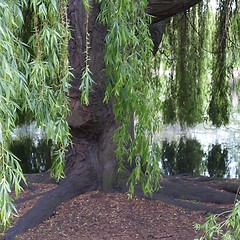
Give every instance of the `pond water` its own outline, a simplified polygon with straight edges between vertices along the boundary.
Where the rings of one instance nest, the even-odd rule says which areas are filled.
[[[51,166],[51,148],[49,144],[44,139],[40,139],[36,142],[35,142],[29,137],[24,137],[24,138],[17,140],[13,141],[11,147],[11,151],[21,160],[20,164],[24,173],[39,173],[47,171]]]
[[[168,175],[182,174],[199,175],[228,178],[240,178],[240,128],[237,124],[239,120],[237,115],[233,122],[226,127],[216,128],[202,124],[193,128],[189,128],[185,131],[181,130],[180,126],[166,126],[157,137],[157,142],[160,142],[162,151],[160,165],[164,173]]]
[[[29,126],[23,126],[19,128],[15,129],[15,132],[13,136],[13,140],[10,148],[13,153],[20,159],[20,164],[24,173],[39,173],[47,171],[51,166],[51,144],[46,141],[43,134],[41,130],[36,128],[36,127],[33,123]]]
[[[238,123],[240,119],[237,114],[232,123],[226,127],[216,128],[202,124],[194,128],[189,128],[185,131],[181,130],[180,126],[167,126],[162,129],[161,133],[157,136],[156,141],[160,143],[162,151],[160,161],[160,165],[164,173],[168,175],[183,174],[200,175],[229,178],[240,178],[240,127]],[[14,139],[11,148],[13,152],[21,161],[20,163],[23,169],[24,173],[35,173],[47,171],[51,166],[51,145],[47,143],[40,129],[38,129],[33,125],[17,128],[12,139]]]

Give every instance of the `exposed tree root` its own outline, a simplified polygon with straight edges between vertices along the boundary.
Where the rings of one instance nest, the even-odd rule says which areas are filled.
[[[58,206],[62,203],[68,200],[86,192],[91,191],[96,189],[98,185],[96,177],[92,171],[85,165],[81,165],[86,167],[84,167],[81,172],[85,172],[80,177],[75,175],[71,175],[66,179],[60,183],[58,187],[48,192],[28,211],[20,218],[12,228],[10,228],[5,237],[5,240],[12,240],[18,234],[25,232],[29,229],[34,227],[53,215],[56,208]]]
[[[215,204],[228,205],[233,204],[237,193],[239,182],[238,180],[228,180],[203,177],[174,176],[176,177],[169,176],[163,178],[161,182],[162,188],[157,192],[153,194],[152,199],[162,201],[169,204],[197,211],[204,211],[207,213],[219,213],[225,211],[225,208],[220,208],[214,205]],[[80,177],[75,175],[71,175],[65,180],[60,183],[58,187],[48,192],[24,215],[16,223],[7,233],[5,240],[10,240],[14,239],[15,235],[22,233],[35,226],[36,226],[46,219],[52,216],[57,206],[66,201],[88,191],[96,190],[98,184],[96,176],[90,169],[89,166],[83,164],[81,171],[85,173]],[[35,182],[47,182],[42,178],[36,175],[28,177],[26,178]],[[139,186],[136,189],[136,195],[144,196]],[[225,191],[221,190],[225,185]],[[213,205],[209,205],[211,202]]]

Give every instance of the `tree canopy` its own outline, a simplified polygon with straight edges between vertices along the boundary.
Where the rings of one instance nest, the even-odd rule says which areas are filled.
[[[225,125],[229,122],[230,110],[230,75],[239,65],[240,20],[238,0],[218,0],[216,10],[210,9],[210,1],[187,0],[178,9],[173,1],[168,2],[176,8],[162,8],[163,14],[157,6],[163,1],[96,0],[99,6],[98,21],[108,29],[105,39],[105,67],[106,85],[104,103],[107,103],[113,99],[113,110],[119,126],[113,138],[117,145],[115,154],[119,162],[119,171],[124,171],[126,161],[133,166],[129,181],[129,193],[133,194],[135,184],[141,182],[145,193],[149,194],[158,189],[160,172],[158,160],[159,156],[158,146],[154,141],[154,137],[164,123],[180,122],[182,126],[194,125],[207,119],[215,126]],[[54,148],[54,160],[52,166],[52,176],[58,180],[64,176],[65,154],[67,147],[72,143],[67,118],[70,112],[68,96],[72,78],[71,69],[69,65],[68,44],[71,29],[67,16],[67,0],[9,0],[0,2],[0,54],[2,61],[0,75],[0,192],[0,219],[3,226],[9,224],[14,207],[10,193],[13,186],[17,195],[21,189],[19,182],[24,178],[17,158],[8,150],[14,130],[18,124],[34,122],[46,133],[46,139],[52,141]],[[91,42],[91,31],[89,24],[92,8],[92,1],[82,0],[86,13],[86,20],[82,24],[85,29],[85,66],[82,71],[80,87],[82,104],[89,106],[89,97],[93,92],[98,80],[91,72],[90,56]],[[166,27],[158,52],[153,56],[154,41],[148,27],[160,21],[165,21]],[[133,117],[135,121],[133,135],[129,130]],[[185,11],[171,18],[165,19],[181,11]],[[199,2],[194,8],[188,8]]]

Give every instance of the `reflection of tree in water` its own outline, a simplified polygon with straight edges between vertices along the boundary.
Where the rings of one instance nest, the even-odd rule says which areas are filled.
[[[209,174],[212,177],[222,177],[226,174],[227,170],[228,160],[228,151],[225,147],[222,151],[222,147],[221,144],[213,144],[212,143],[211,148],[208,152],[207,162],[207,166]]]
[[[165,174],[170,175],[185,173],[193,175],[199,175],[202,169],[202,165],[203,165],[202,161],[204,154],[203,149],[202,151],[201,144],[195,139],[187,139],[182,137],[179,142],[171,142],[163,141],[162,146],[162,163],[163,169]]]
[[[164,173],[168,175],[174,175],[176,174],[175,170],[176,160],[176,156],[177,142],[173,142],[163,141],[162,146],[162,155],[161,157],[162,161],[162,165]]]
[[[37,145],[30,137],[25,137],[18,140],[16,140],[12,142],[11,149],[13,153],[14,154],[21,160],[20,164],[22,168],[24,173],[36,173],[43,172],[47,170],[51,167],[51,149],[49,144],[43,139],[38,139]]]
[[[201,144],[195,139],[189,139],[185,140],[184,138],[181,138],[179,143],[177,155],[176,168],[179,174],[180,173],[187,173],[193,175],[199,175],[201,170],[202,161],[204,154],[202,149],[201,148]]]

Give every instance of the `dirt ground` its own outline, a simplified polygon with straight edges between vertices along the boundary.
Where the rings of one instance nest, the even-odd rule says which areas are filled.
[[[197,212],[183,209],[163,203],[159,201],[135,197],[130,201],[126,194],[114,193],[106,193],[95,191],[79,196],[63,204],[57,208],[55,213],[52,217],[33,229],[30,230],[26,233],[16,237],[17,240],[78,240],[124,240],[141,239],[145,240],[149,239],[178,240],[192,240],[200,237],[200,233],[195,231],[193,226],[195,222],[202,223],[205,218],[204,212]],[[18,200],[17,208],[20,216],[30,208],[39,198],[45,192],[55,187],[55,185],[43,184],[33,184],[37,188],[33,191],[28,190],[22,194]]]

